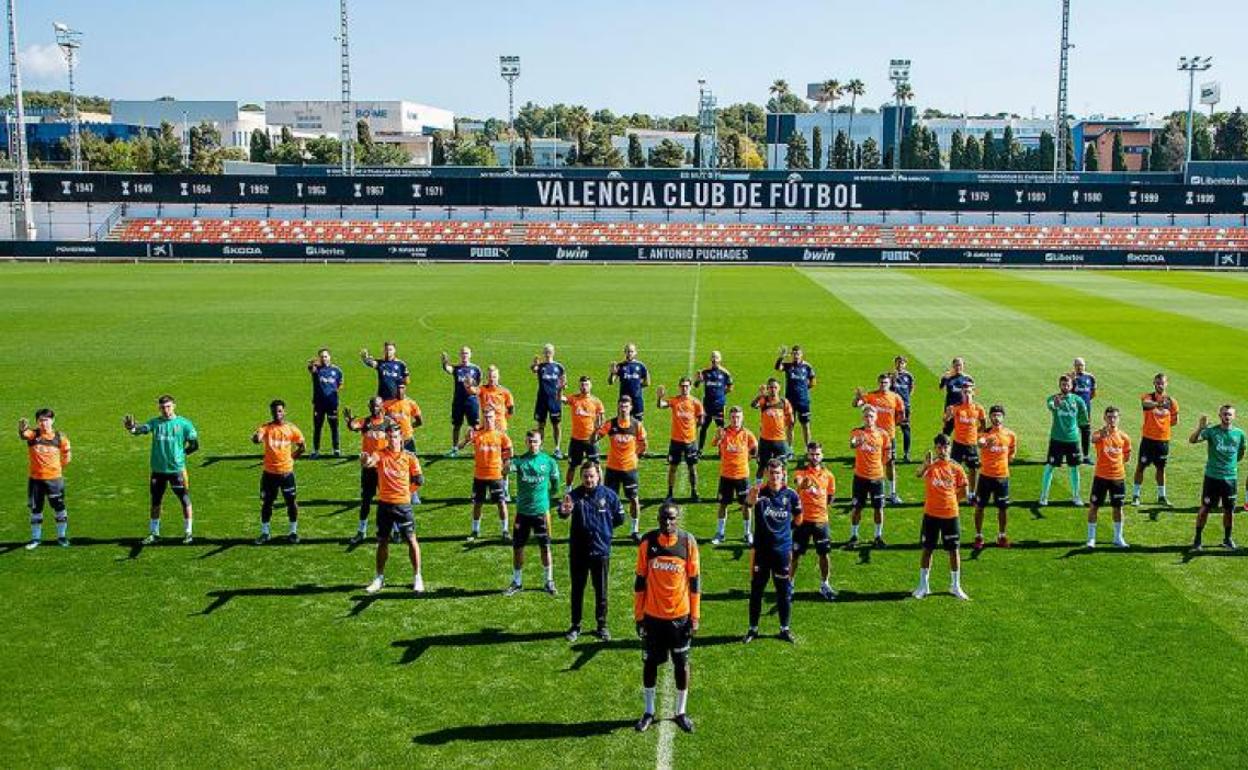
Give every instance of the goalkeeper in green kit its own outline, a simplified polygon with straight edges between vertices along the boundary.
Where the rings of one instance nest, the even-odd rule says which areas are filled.
[[[1080,444],[1080,426],[1089,424],[1089,416],[1086,404],[1083,399],[1073,392],[1073,381],[1069,375],[1063,374],[1059,379],[1059,392],[1047,399],[1046,404],[1052,415],[1052,424],[1046,462],[1043,472],[1039,506],[1047,505],[1054,471],[1064,463],[1069,469],[1073,505],[1080,508],[1083,504],[1080,493],[1080,465],[1083,459]]]
[[[545,591],[552,596],[556,594],[550,548],[550,519],[551,495],[559,497],[562,482],[557,461],[549,455],[541,451],[542,437],[540,430],[529,430],[526,434],[526,453],[512,458],[511,469],[517,476],[516,514],[512,539],[513,553],[513,580],[504,592],[508,597],[521,591],[525,546],[531,536],[538,544],[545,577]]]

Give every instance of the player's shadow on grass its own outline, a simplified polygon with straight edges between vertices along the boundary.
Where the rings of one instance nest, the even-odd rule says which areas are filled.
[[[260,587],[216,590],[208,592],[207,596],[213,601],[198,614],[203,615],[211,614],[236,598],[243,597],[293,597],[323,594],[342,593],[358,590],[359,586],[355,584],[332,585],[324,586],[305,583],[287,587]]]
[[[299,505],[301,509],[308,508],[328,508],[333,509],[321,514],[321,518],[336,516],[351,511],[358,511],[360,505],[359,498],[354,499],[344,499],[340,500],[326,499],[318,499],[300,500]]]
[[[1187,564],[1197,559],[1211,557],[1211,558],[1244,557],[1248,556],[1248,550],[1241,548],[1233,551],[1217,546],[1206,546],[1206,547],[1199,551],[1191,549],[1190,546],[1185,546],[1181,562],[1183,564]]]
[[[1190,545],[1182,544],[1160,545],[1155,546],[1143,545],[1133,545],[1125,549],[1118,548],[1107,542],[1100,542],[1096,548],[1090,549],[1083,543],[1074,544],[1067,552],[1059,558],[1063,559],[1100,554],[1120,554],[1124,555],[1137,554],[1187,554],[1190,549]],[[1055,547],[1057,544],[1048,544],[1048,547]]]
[[[423,745],[442,745],[457,741],[502,741],[583,738],[605,735],[632,727],[633,722],[626,720],[592,720],[583,722],[564,723],[548,722],[525,722],[464,726],[442,729],[414,736],[413,743]]]
[[[444,587],[418,594],[411,590],[409,583],[406,590],[402,590],[373,594],[363,594],[350,597],[354,605],[348,614],[349,618],[358,616],[374,604],[378,602],[399,601],[424,601],[440,599],[449,599],[472,598],[491,596],[501,596],[502,591],[497,589],[465,589],[453,587]]]
[[[574,645],[569,649],[577,654],[577,658],[569,665],[565,672],[578,671],[603,652],[622,650],[630,650],[635,651],[641,649],[642,642],[639,638],[633,638],[617,639],[607,642],[596,640],[591,638]],[[742,637],[729,635],[700,636],[694,635],[692,642],[693,649],[740,643]]]
[[[200,467],[206,467],[223,462],[232,462],[255,461],[254,465],[249,467],[258,467],[263,459],[263,454],[238,454],[234,455],[211,455],[204,457],[200,464]]]
[[[512,632],[496,627],[488,627],[475,632],[439,635],[434,635],[408,640],[397,640],[391,643],[391,647],[402,649],[403,653],[396,665],[408,665],[416,661],[430,649],[434,647],[445,647],[452,648],[548,641],[563,638],[563,633],[556,631],[522,632]]]
[[[861,592],[849,590],[839,590],[835,600],[830,602],[822,597],[818,591],[799,591],[794,593],[794,600],[805,603],[822,604],[833,604],[883,602],[900,601],[911,597],[911,593],[907,591],[893,591]]]

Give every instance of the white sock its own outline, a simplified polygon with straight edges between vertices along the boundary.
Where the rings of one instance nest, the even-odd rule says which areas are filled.
[[[184,518],[184,534],[188,537],[192,535],[193,525],[193,518],[189,517]]]
[[[855,524],[851,524],[851,537],[857,538],[859,534],[859,526],[861,525]]]
[[[631,518],[631,532],[635,534],[639,532],[639,518]]]
[[[1157,489],[1158,495],[1160,497],[1166,497],[1166,490],[1165,485],[1159,485]],[[1138,495],[1138,490],[1137,493]]]
[[[1096,537],[1097,523],[1088,523],[1087,528],[1087,539],[1090,541],[1094,541]]]
[[[875,538],[882,538],[883,528],[883,522],[875,524],[874,530],[875,528]]]
[[[951,578],[951,585],[954,590],[960,589],[960,571],[955,570],[950,572]]]
[[[295,521],[289,521],[289,532],[292,534],[297,534],[298,528],[298,524],[297,520]]]
[[[1141,494],[1142,484],[1136,482],[1133,486],[1133,495],[1138,498]]]
[[[66,518],[55,523],[56,530],[58,538],[65,538],[67,534],[67,529],[68,523]]]
[[[821,583],[821,587],[827,588],[831,588],[829,580],[825,578],[826,579],[823,579]]]
[[[920,568],[920,575],[919,588],[922,590],[927,590],[929,586],[929,582],[930,568]]]
[[[686,709],[688,694],[688,689],[683,690],[677,690],[676,695],[676,706],[675,710],[677,715],[686,713]]]
[[[149,533],[153,535],[159,535],[160,529],[160,519],[158,518],[156,519],[149,519]]]
[[[479,534],[480,530],[480,519],[473,519],[471,523],[471,531],[473,535]]]
[[[726,528],[726,518],[721,518],[717,520],[717,536],[722,538],[725,534]]]
[[[651,687],[649,688],[643,688],[643,692],[645,707],[645,713],[653,715],[655,711],[656,688]]]
[[[1113,524],[1113,528],[1114,536],[1115,540],[1123,540],[1123,530],[1124,522],[1120,521],[1114,521]]]
[[[891,496],[896,494],[896,480],[889,480],[888,485],[889,483],[889,490]]]
[[[506,535],[508,532],[508,517],[504,517],[500,519],[500,526],[502,534]]]
[[[32,537],[32,541],[42,541],[42,524],[31,524]]]
[[[262,535],[270,535],[270,523],[266,522],[261,522],[261,526],[260,530]]]
[[[357,531],[361,536],[367,533],[367,519],[363,520],[360,520],[358,524]]]
[[[553,561],[552,564],[548,565],[544,567],[544,573],[546,582],[553,582]]]
[[[750,523],[749,519],[743,519],[743,534],[747,537],[750,533]]]
[[[516,568],[513,571],[513,583],[516,585],[522,585],[522,569]]]

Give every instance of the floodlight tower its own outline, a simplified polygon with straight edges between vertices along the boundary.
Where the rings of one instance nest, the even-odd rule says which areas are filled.
[[[893,157],[893,174],[895,179],[899,176],[900,166],[901,134],[904,123],[902,115],[903,111],[901,95],[903,86],[909,84],[911,60],[891,59],[889,69],[889,79],[893,83],[896,109]]]
[[[1070,0],[1062,0],[1061,36],[1059,50],[1059,71],[1058,94],[1055,130],[1055,141],[1054,176],[1055,180],[1066,171],[1068,115],[1068,49],[1075,47],[1069,43],[1069,28]]]
[[[341,155],[341,169],[344,174],[353,174],[355,170],[355,149],[354,144],[355,134],[354,113],[351,96],[348,0],[340,0],[340,35],[341,111],[340,133]]]
[[[702,170],[718,169],[719,159],[716,113],[717,115],[717,100],[713,93],[706,85],[706,80],[699,78],[699,101],[697,142],[701,144],[699,156]]]
[[[25,120],[18,55],[16,0],[7,0],[8,40],[11,96],[13,101],[13,110],[9,136],[10,159],[14,167],[12,212],[12,232],[14,240],[35,240],[36,234],[31,208],[31,189],[29,163],[25,132]]]
[[[75,73],[78,50],[81,46],[82,33],[72,29],[62,22],[54,22],[53,26],[58,45],[66,59],[68,74],[68,84],[70,99],[70,142],[72,170],[76,172],[82,171],[82,161],[80,127],[80,121],[75,84]]]
[[[509,157],[511,172],[515,174],[516,166],[514,132],[514,85],[520,75],[520,56],[499,56],[500,76],[508,85],[508,131]]]
[[[1187,57],[1180,57],[1177,69],[1189,73],[1189,101],[1187,113],[1186,145],[1186,162],[1190,164],[1192,159],[1193,141],[1194,79],[1196,72],[1208,71],[1212,66],[1212,57],[1203,57],[1199,56]]]

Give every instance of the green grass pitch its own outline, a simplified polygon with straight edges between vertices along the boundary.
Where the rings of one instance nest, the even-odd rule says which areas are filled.
[[[0,270],[1,413],[8,426],[0,443],[0,687],[5,705],[0,744],[8,766],[712,766],[778,764],[882,766],[1241,766],[1248,747],[1248,558],[1218,552],[1186,556],[1205,451],[1184,442],[1199,414],[1242,399],[1248,376],[1248,279],[1211,274],[702,267],[494,266],[7,265]],[[526,366],[543,342],[553,341],[571,376],[590,373],[608,405],[607,364],[632,339],[656,382],[669,386],[719,348],[739,384],[732,401],[743,404],[768,374],[778,345],[802,343],[819,374],[813,419],[845,496],[848,492],[852,392],[905,353],[916,375],[915,434],[921,448],[939,428],[937,376],[953,355],[965,355],[984,403],[1003,403],[1022,443],[1010,532],[1019,547],[963,556],[968,605],[947,596],[947,565],[938,553],[927,601],[905,599],[916,582],[920,484],[901,466],[903,506],[887,510],[888,551],[833,552],[833,581],[844,600],[820,602],[814,558],[803,564],[794,613],[795,647],[767,637],[744,647],[748,556],[738,539],[712,548],[713,503],[689,505],[684,525],[703,541],[703,624],[693,651],[692,736],[665,727],[639,736],[629,726],[641,711],[639,647],[630,632],[632,548],[620,537],[612,566],[612,643],[567,642],[566,524],[555,525],[557,599],[534,590],[505,599],[511,550],[494,542],[466,547],[470,461],[435,459],[449,446],[449,378],[439,370],[437,353],[469,343],[479,364],[497,363],[519,403],[513,438],[529,425],[535,383]],[[348,549],[359,475],[350,460],[297,463],[304,545],[255,547],[259,461],[249,436],[273,397],[287,400],[293,421],[311,435],[307,358],[327,344],[346,373],[344,401],[361,411],[376,382],[356,354],[394,338],[427,421],[417,436],[428,480],[417,516],[429,596],[412,599],[403,554],[391,556],[392,588],[371,600],[361,590],[372,574],[373,546]],[[1129,552],[1083,551],[1084,511],[1069,508],[1065,473],[1054,479],[1054,506],[1034,507],[1048,427],[1043,400],[1077,354],[1101,381],[1097,406],[1122,405],[1125,429],[1139,442],[1139,396],[1163,370],[1182,409],[1168,486],[1176,507],[1151,520],[1151,505],[1127,512]],[[144,548],[148,440],[123,434],[121,415],[150,416],[164,391],[200,429],[202,450],[190,459],[198,542]],[[12,431],[17,419],[47,404],[75,446],[67,477],[73,548],[26,551],[25,448]],[[662,459],[643,461],[644,525],[664,491]],[[667,415],[654,409],[651,390],[648,424],[655,453],[667,447]],[[847,537],[846,509],[838,501],[832,521],[835,540]],[[526,585],[541,585],[536,553],[530,549]],[[165,535],[181,531],[175,508],[166,501]],[[716,464],[705,462],[701,493],[712,494]],[[660,688],[661,717],[671,712],[671,684]],[[767,604],[762,631],[777,629]],[[483,533],[497,532],[488,509]]]

